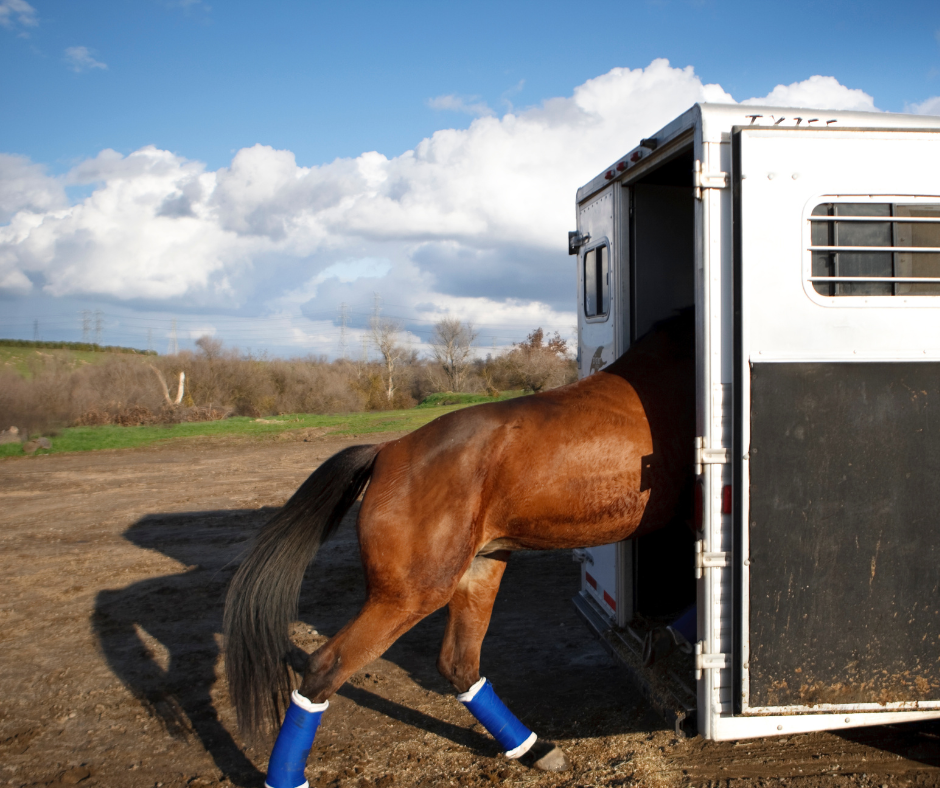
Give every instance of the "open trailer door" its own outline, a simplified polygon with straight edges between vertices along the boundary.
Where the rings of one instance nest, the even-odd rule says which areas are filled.
[[[760,126],[736,128],[732,135],[734,286],[734,385],[733,498],[734,644],[730,662],[733,692],[714,722],[715,738],[731,739],[940,716],[940,132]]]
[[[583,378],[604,368],[625,351],[623,326],[628,325],[624,310],[629,310],[628,283],[623,264],[621,234],[625,229],[621,225],[623,190],[620,186],[611,185],[578,206],[577,256],[578,286],[578,378]],[[626,567],[631,559],[630,543],[618,542],[574,551],[575,558],[581,562],[581,593],[591,598],[601,613],[613,623],[623,625],[632,613],[631,590],[627,581]]]

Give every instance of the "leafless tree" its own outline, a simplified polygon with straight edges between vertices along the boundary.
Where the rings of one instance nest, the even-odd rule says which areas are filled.
[[[510,352],[502,356],[500,360],[509,383],[536,392],[552,388],[573,381],[576,377],[576,370],[568,352],[567,343],[556,331],[552,337],[546,337],[542,329],[538,328],[529,334],[524,342],[516,343]]]
[[[222,340],[213,337],[209,335],[203,335],[196,340],[195,344],[202,352],[207,359],[211,361],[220,357],[222,353],[222,348],[223,344]]]
[[[385,383],[387,400],[391,403],[395,393],[394,379],[396,367],[404,358],[408,352],[399,343],[402,326],[398,321],[381,317],[376,313],[370,322],[372,340],[382,357],[385,368]]]
[[[432,351],[435,359],[445,374],[449,391],[458,392],[463,390],[470,369],[473,345],[477,335],[472,323],[464,323],[456,318],[444,318],[435,324],[434,331],[431,340]]]

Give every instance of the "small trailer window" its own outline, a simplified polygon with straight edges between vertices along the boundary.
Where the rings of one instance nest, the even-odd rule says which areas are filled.
[[[810,218],[810,249],[812,256],[811,281],[816,292],[828,296],[940,295],[940,204],[872,203],[823,203],[815,207]]]
[[[584,308],[586,317],[597,317],[606,316],[609,311],[609,291],[610,281],[608,245],[601,245],[584,253]]]

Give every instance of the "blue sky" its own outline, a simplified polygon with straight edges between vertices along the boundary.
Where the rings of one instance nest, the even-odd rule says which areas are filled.
[[[38,319],[43,338],[79,339],[82,310],[102,310],[105,341],[120,343],[161,346],[175,316],[183,346],[204,330],[232,344],[280,353],[337,353],[339,304],[348,303],[352,338],[380,293],[384,313],[402,318],[417,349],[443,313],[475,320],[486,344],[505,344],[539,325],[569,333],[573,323],[573,273],[563,245],[576,186],[696,100],[763,98],[782,85],[816,106],[940,113],[940,2],[743,3],[676,0],[608,3],[348,3],[56,2],[0,0],[0,259],[0,334],[31,338]],[[564,113],[573,109],[598,117],[598,130],[581,145]]]

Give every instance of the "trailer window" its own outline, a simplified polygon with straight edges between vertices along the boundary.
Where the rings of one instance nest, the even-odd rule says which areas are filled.
[[[609,293],[610,279],[608,245],[601,245],[584,253],[584,308],[586,317],[598,317],[607,315],[609,311]]]
[[[829,296],[940,295],[940,205],[927,204],[871,203],[823,203],[815,207],[810,218],[811,281],[816,292]]]

